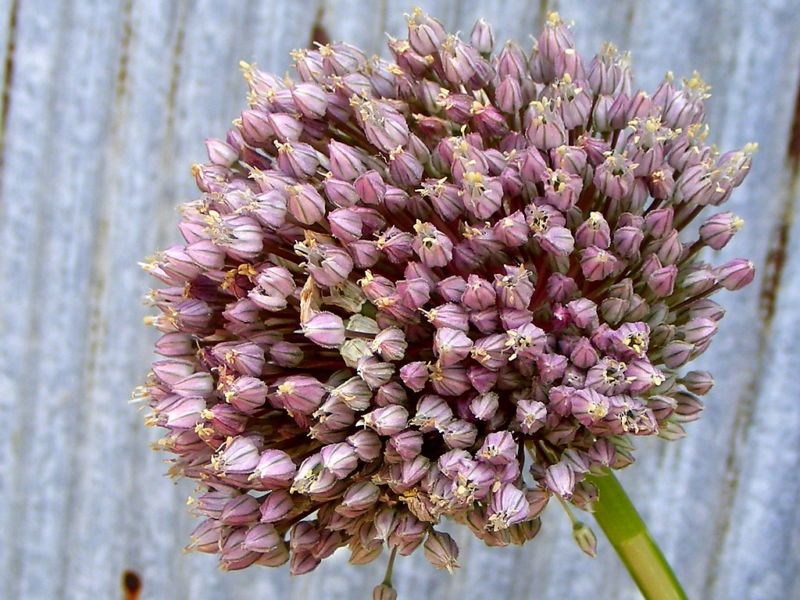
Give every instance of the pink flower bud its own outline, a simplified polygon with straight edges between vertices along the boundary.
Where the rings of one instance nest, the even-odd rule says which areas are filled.
[[[632,188],[634,177],[632,164],[626,159],[618,155],[610,155],[606,157],[605,161],[596,168],[593,180],[594,184],[598,189],[602,193],[610,198],[619,200],[625,197]]]
[[[658,241],[658,248],[656,254],[662,264],[667,265],[676,263],[680,257],[683,251],[683,246],[679,239],[679,232],[673,229],[668,235]]]
[[[259,504],[255,497],[246,494],[242,494],[229,499],[224,506],[219,519],[226,525],[244,525],[252,523],[258,520],[259,514]]]
[[[319,159],[316,150],[311,146],[305,143],[288,141],[284,143],[275,141],[278,152],[278,166],[281,172],[291,177],[302,179],[308,178],[314,175],[319,165]]]
[[[270,489],[288,488],[292,481],[296,472],[296,467],[290,457],[284,452],[280,450],[267,449],[260,456],[258,463],[253,472],[253,477],[258,479],[266,487]]]
[[[345,208],[353,207],[358,204],[359,200],[358,193],[354,185],[346,181],[330,176],[326,176],[322,185],[325,195],[330,202],[338,207]]]
[[[488,519],[487,528],[496,531],[504,530],[511,526],[528,518],[529,508],[528,502],[524,492],[511,483],[505,483],[496,491],[492,495],[492,499],[488,511]]]
[[[695,421],[699,418],[704,408],[703,402],[697,397],[687,392],[678,392],[675,396],[677,403],[674,414],[673,419],[682,423]]]
[[[463,449],[471,447],[475,442],[477,434],[477,428],[471,423],[465,420],[455,419],[446,424],[442,430],[442,437],[449,448]]]
[[[616,253],[623,258],[630,259],[638,257],[640,247],[644,237],[644,233],[640,228],[632,226],[623,226],[614,231],[613,246]]]
[[[475,275],[469,275],[466,288],[461,299],[462,304],[468,309],[477,311],[489,308],[495,306],[496,297],[496,293],[492,285],[487,281]]]
[[[598,362],[599,356],[589,340],[585,338],[581,338],[573,349],[570,355],[570,361],[578,367],[585,369],[589,368]]]
[[[389,436],[398,433],[404,429],[408,421],[408,412],[404,407],[397,405],[392,405],[379,408],[363,415],[363,423],[380,435],[385,436]]]
[[[531,400],[521,400],[517,403],[516,416],[521,431],[527,434],[531,434],[541,429],[544,423],[547,413],[545,405],[539,401]]]
[[[538,240],[540,245],[545,251],[556,256],[566,256],[572,253],[574,249],[574,239],[570,230],[564,227],[550,227]]]
[[[593,389],[585,389],[581,390],[577,390],[570,398],[571,409],[572,413],[579,422],[586,427],[590,427],[595,423],[604,418],[608,413],[610,408],[608,398]]]
[[[581,270],[588,281],[600,281],[605,279],[612,275],[620,266],[619,260],[611,253],[595,246],[591,246],[581,252]]]
[[[306,415],[312,414],[319,406],[326,393],[325,387],[315,378],[303,375],[293,375],[283,379],[273,396],[279,404],[289,411]]]
[[[399,479],[402,486],[408,488],[420,482],[426,475],[430,466],[430,460],[422,455],[417,455],[411,459],[403,462],[399,469],[400,477]]]
[[[578,522],[573,525],[573,538],[580,549],[586,554],[591,557],[595,557],[597,554],[597,540],[595,535],[591,528],[586,525],[582,522]]]
[[[338,479],[343,479],[353,471],[358,465],[358,458],[356,453],[352,446],[347,443],[343,442],[324,446],[320,452],[323,467],[332,473]]]
[[[705,395],[714,386],[714,380],[710,373],[706,371],[691,371],[685,374],[681,381],[686,387],[689,392],[700,395]]]
[[[368,385],[372,389],[376,389],[387,383],[392,376],[395,370],[395,366],[390,363],[382,362],[373,357],[361,357],[357,363],[357,373]]]
[[[261,380],[257,378],[249,376],[242,376],[231,382],[231,384],[222,388],[224,395],[226,401],[245,414],[252,414],[265,403],[268,390],[266,384]]]
[[[706,268],[708,265],[700,265],[688,273],[683,279],[681,283],[681,287],[686,294],[693,295],[699,295],[713,289],[718,282],[717,276],[714,269]]]
[[[307,521],[299,521],[289,530],[289,545],[291,550],[298,552],[312,548],[320,540],[320,532],[315,526],[313,522]]]
[[[544,483],[549,490],[565,499],[569,499],[575,486],[575,477],[571,468],[565,462],[559,462],[548,467],[545,471]]]
[[[449,534],[431,529],[425,542],[424,547],[424,553],[426,558],[432,565],[438,569],[446,569],[451,572],[460,565],[457,563],[458,551],[458,546]]]
[[[323,311],[315,315],[306,322],[302,324],[303,335],[311,341],[324,348],[335,348],[341,345],[345,339],[345,328],[342,318],[329,312]]]
[[[354,484],[349,487],[342,498],[341,506],[337,507],[337,512],[341,512],[345,514],[356,515],[375,505],[378,500],[380,493],[380,488],[369,481],[363,481]]]
[[[470,43],[476,50],[482,54],[488,54],[492,52],[494,45],[494,34],[491,25],[481,18],[476,21],[470,35]]]
[[[315,119],[324,117],[326,113],[328,103],[327,94],[320,86],[310,83],[299,83],[292,91],[292,96],[295,104],[303,116],[310,119]]]
[[[219,551],[222,534],[223,524],[219,521],[215,519],[206,519],[199,524],[193,531],[190,536],[191,543],[186,548],[190,550],[207,553],[216,553]]]
[[[518,112],[523,105],[523,100],[522,91],[518,80],[511,76],[506,76],[497,87],[496,92],[496,101],[499,109],[508,114],[514,114]]]
[[[567,143],[567,137],[565,125],[560,115],[551,109],[550,102],[546,98],[542,101],[535,101],[530,104],[526,114],[526,120],[530,123],[525,135],[538,150],[551,150]]]
[[[295,142],[299,140],[303,132],[303,125],[299,120],[288,114],[282,113],[272,113],[267,116],[267,120],[275,137],[281,142]]]
[[[628,383],[628,391],[632,393],[643,393],[649,391],[650,389],[663,383],[665,379],[663,374],[657,369],[645,358],[640,360],[632,360],[625,371],[625,377]]]
[[[436,354],[440,362],[444,366],[448,366],[459,362],[469,356],[473,343],[463,331],[443,327],[436,330],[433,347]]]
[[[476,419],[485,421],[491,419],[495,414],[499,406],[499,398],[496,392],[485,392],[475,397],[470,403],[470,410]]]
[[[347,441],[354,449],[359,459],[365,462],[370,462],[374,460],[379,456],[381,449],[381,441],[375,433],[365,430],[361,430],[348,437]]]
[[[338,285],[344,282],[352,271],[354,266],[349,254],[343,249],[329,244],[313,246],[308,255],[307,269],[318,285],[328,288]]]
[[[389,445],[398,453],[403,460],[410,460],[419,455],[422,450],[423,440],[422,432],[411,429],[407,429],[392,436],[389,441]]]
[[[242,547],[253,552],[264,553],[268,553],[276,549],[283,544],[283,539],[277,532],[274,526],[264,523],[253,526],[248,530],[242,543]]]
[[[246,532],[246,528],[237,528],[225,538],[220,547],[220,567],[226,571],[231,571],[243,569],[253,564],[260,554],[246,550],[242,545]]]
[[[697,346],[701,345],[715,334],[718,328],[717,323],[711,319],[705,318],[694,318],[678,329],[683,334],[685,341]]]
[[[495,465],[502,465],[517,460],[517,456],[519,447],[512,434],[507,431],[492,432],[486,437],[480,449],[476,454],[476,458],[483,460]]]
[[[269,349],[270,358],[278,365],[282,367],[295,367],[302,363],[305,356],[301,348],[296,344],[289,342],[281,341],[271,346]]]
[[[669,368],[676,368],[686,363],[695,349],[694,345],[688,342],[679,340],[675,340],[667,344],[662,351],[662,359],[665,365]]]
[[[700,227],[700,239],[707,245],[716,250],[720,250],[731,240],[734,235],[744,224],[743,220],[730,212],[725,212],[714,215],[705,221]]]
[[[251,110],[246,110],[241,113],[241,130],[243,137],[247,142],[257,146],[267,142],[275,135],[267,118],[269,114],[257,109]]]
[[[214,139],[207,139],[205,143],[209,159],[213,164],[225,167],[229,167],[235,163],[239,157],[239,152],[228,144],[220,140]]]
[[[245,343],[227,345],[219,344],[213,348],[212,353],[217,360],[224,363],[230,368],[244,375],[256,377],[260,375],[263,369],[265,362],[263,349],[251,342],[243,342]]]
[[[291,495],[286,490],[277,490],[269,493],[264,500],[260,507],[261,521],[264,523],[273,523],[282,520],[293,510],[294,506]]]
[[[172,383],[171,387],[173,392],[178,395],[184,397],[194,397],[207,398],[214,390],[214,381],[210,373],[198,372],[181,379]]]
[[[328,214],[328,219],[331,229],[331,233],[340,240],[346,243],[352,242],[361,238],[363,223],[357,212],[347,208],[340,208],[332,211]]]
[[[452,258],[453,243],[450,239],[430,223],[423,223],[418,220],[414,227],[416,234],[413,241],[412,247],[419,257],[422,263],[430,267],[442,267],[447,265]]]
[[[243,436],[233,438],[217,458],[217,470],[226,474],[251,474],[257,465],[259,460],[259,450],[252,438]]]
[[[330,140],[328,148],[329,151],[328,156],[330,165],[330,169],[334,177],[348,182],[356,180],[360,175],[364,173],[365,169],[362,159],[362,153],[354,147],[338,142],[335,140]]]
[[[324,200],[314,188],[308,184],[299,184],[295,185],[287,186],[286,190],[287,194],[287,208],[292,217],[303,224],[309,225],[317,222],[322,219],[325,213],[325,205]]]
[[[608,224],[601,213],[597,212],[592,212],[587,220],[578,227],[575,240],[576,244],[579,248],[585,248],[591,246],[595,246],[602,249],[608,249],[611,241],[610,230]]]
[[[734,259],[715,269],[715,274],[718,279],[721,286],[728,290],[733,291],[741,289],[753,281],[755,274],[755,268],[751,260],[740,259]]]

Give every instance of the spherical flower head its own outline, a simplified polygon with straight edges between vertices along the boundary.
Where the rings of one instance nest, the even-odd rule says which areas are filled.
[[[419,9],[408,16],[408,39],[389,41],[393,64],[341,43],[292,52],[296,76],[282,79],[242,63],[249,90],[245,109],[225,138],[206,140],[209,162],[192,168],[201,196],[182,207],[179,229],[185,241],[157,254],[142,266],[164,285],[148,296],[160,315],[146,319],[162,334],[154,348],[160,355],[139,394],[150,402],[148,422],[165,430],[158,447],[172,453],[170,475],[194,479],[201,489],[192,505],[202,517],[188,548],[218,554],[225,570],[287,564],[294,575],[308,572],[342,546],[356,565],[372,561],[385,549],[405,557],[419,548],[437,568],[457,568],[458,545],[437,527],[446,520],[465,526],[488,545],[522,544],[534,537],[549,497],[587,509],[597,496],[586,475],[633,462],[631,436],[683,437],[685,424],[699,417],[714,379],[705,371],[683,369],[708,348],[724,312],[709,295],[746,286],[755,277],[753,262],[738,258],[718,266],[704,263],[703,247],[718,250],[730,243],[743,221],[726,210],[695,222],[704,206],[723,204],[749,171],[753,146],[720,155],[706,144],[703,105],[709,90],[696,75],[679,85],[669,78],[651,94],[632,90],[629,60],[609,45],[588,62],[575,49],[570,24],[550,14],[530,56],[514,43],[496,44],[491,27],[481,19],[465,41]],[[576,527],[575,539],[586,553],[595,553],[592,531]],[[375,597],[392,598],[395,590],[387,582],[375,588]]]

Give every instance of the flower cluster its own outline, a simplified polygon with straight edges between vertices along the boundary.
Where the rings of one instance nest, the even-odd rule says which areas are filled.
[[[434,528],[444,517],[464,525],[488,545],[521,544],[537,535],[540,514],[551,497],[589,510],[598,492],[585,476],[632,463],[632,436],[682,437],[684,423],[697,418],[713,381],[709,373],[680,369],[707,349],[725,311],[708,296],[721,289],[738,290],[754,278],[753,264],[744,259],[713,266],[698,258],[702,248],[722,249],[743,223],[731,212],[718,212],[695,224],[701,210],[724,203],[747,174],[753,147],[721,154],[704,142],[703,104],[709,89],[696,75],[678,85],[669,74],[652,94],[632,90],[628,57],[609,45],[586,64],[575,50],[570,27],[553,13],[529,55],[511,41],[494,54],[493,32],[481,19],[465,42],[419,10],[408,16],[408,40],[390,39],[392,63],[339,43],[293,52],[296,77],[282,79],[241,64],[249,87],[248,106],[224,140],[207,140],[209,162],[192,168],[202,197],[183,206],[179,229],[186,242],[166,249],[143,266],[167,286],[151,291],[150,300],[162,312],[148,319],[162,334],[148,383],[138,390],[153,409],[148,421],[167,430],[157,447],[175,454],[170,473],[198,480],[194,510],[205,518],[193,533],[190,549],[219,554],[223,569],[289,563],[293,574],[307,573],[338,548],[348,546],[353,564],[367,563],[387,548],[406,556],[423,544],[426,558],[440,569],[457,567],[457,546],[448,534]],[[584,544],[591,553],[591,536],[580,529]]]

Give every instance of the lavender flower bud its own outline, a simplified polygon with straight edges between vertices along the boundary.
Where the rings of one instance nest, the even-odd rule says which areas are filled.
[[[730,212],[724,212],[713,216],[706,220],[700,227],[700,239],[707,245],[716,250],[720,250],[731,240],[733,236],[744,224],[743,220]]]
[[[282,520],[293,510],[294,506],[291,496],[288,491],[282,490],[270,492],[260,506],[261,522],[266,523],[274,523]]]
[[[396,590],[389,585],[385,584],[380,584],[373,589],[372,596],[372,600],[397,600],[397,594]]]
[[[509,483],[505,483],[497,491],[493,493],[488,512],[488,521],[487,528],[496,531],[503,530],[528,518],[529,506],[525,495],[520,489]]]
[[[404,407],[397,405],[392,405],[381,408],[378,408],[364,415],[363,420],[364,424],[372,429],[381,436],[389,436],[398,433],[403,430],[406,426],[408,418],[408,412]]]
[[[544,424],[547,412],[544,404],[538,401],[532,400],[521,400],[517,403],[516,418],[518,420],[520,429],[527,434],[531,434],[541,429]]]
[[[494,45],[494,36],[491,25],[481,18],[476,21],[471,32],[470,41],[471,45],[481,54],[489,54],[492,52]]]
[[[495,465],[504,465],[517,459],[518,445],[514,440],[512,434],[506,430],[489,434],[485,439],[483,444],[477,453],[476,457]]]
[[[575,478],[572,470],[566,463],[560,462],[548,467],[545,471],[545,484],[549,490],[565,499],[569,499],[575,486]]]
[[[491,419],[496,413],[499,406],[499,398],[496,392],[486,392],[475,397],[470,404],[470,410],[475,418],[484,421]]]
[[[597,539],[592,529],[582,522],[577,522],[573,527],[573,537],[577,545],[584,553],[593,558],[597,555]]]
[[[714,381],[710,373],[706,371],[690,371],[685,375],[681,381],[686,387],[689,392],[700,395],[705,395],[714,386]]]
[[[739,290],[753,281],[755,274],[755,269],[752,261],[741,259],[734,259],[716,269],[715,274],[718,279],[721,286],[728,290],[733,291]]]
[[[458,552],[458,547],[453,539],[449,534],[442,532],[438,532],[432,529],[428,534],[427,538],[424,544],[424,551],[426,559],[437,569],[446,569],[451,572],[460,566],[457,562]]]
[[[257,479],[266,487],[272,489],[287,487],[290,485],[296,472],[296,467],[291,459],[284,451],[269,449],[262,453],[254,470],[252,476]]]

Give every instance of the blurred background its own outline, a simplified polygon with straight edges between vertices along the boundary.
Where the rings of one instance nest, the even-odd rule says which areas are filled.
[[[245,86],[237,66],[241,58],[282,74],[289,64],[288,50],[309,45],[315,30],[375,52],[384,52],[385,33],[402,35],[410,2],[354,0],[0,0],[0,405],[0,597],[10,599],[119,598],[121,573],[130,568],[143,580],[142,599],[365,599],[382,576],[385,557],[366,567],[348,567],[345,553],[334,555],[312,574],[291,580],[286,569],[221,573],[211,556],[181,553],[193,524],[184,502],[192,489],[164,478],[164,457],[148,449],[156,433],[142,426],[142,413],[126,400],[148,370],[154,333],[143,326],[143,295],[151,284],[136,262],[178,239],[176,204],[194,198],[190,164],[204,159],[203,138],[222,135],[244,105]],[[574,20],[579,49],[591,56],[606,39],[632,52],[636,85],[651,91],[669,68],[682,77],[697,68],[714,89],[706,108],[714,142],[726,150],[754,140],[760,144],[751,175],[727,205],[748,223],[718,258],[751,257],[758,267],[758,280],[741,294],[720,296],[729,313],[713,347],[699,362],[718,376],[703,417],[678,444],[642,443],[637,462],[620,476],[693,599],[779,599],[800,597],[800,400],[795,369],[800,362],[800,226],[797,219],[800,124],[797,95],[800,72],[800,6],[796,0],[478,0],[419,2],[449,27],[467,33],[480,15],[494,24],[497,39],[516,38],[527,50],[548,9]],[[395,584],[402,598],[495,599],[639,598],[611,548],[601,540],[599,558],[589,560],[572,542],[566,517],[553,502],[538,538],[523,548],[488,549],[465,532],[458,532],[462,569],[453,576],[432,570],[419,553],[395,566]]]

